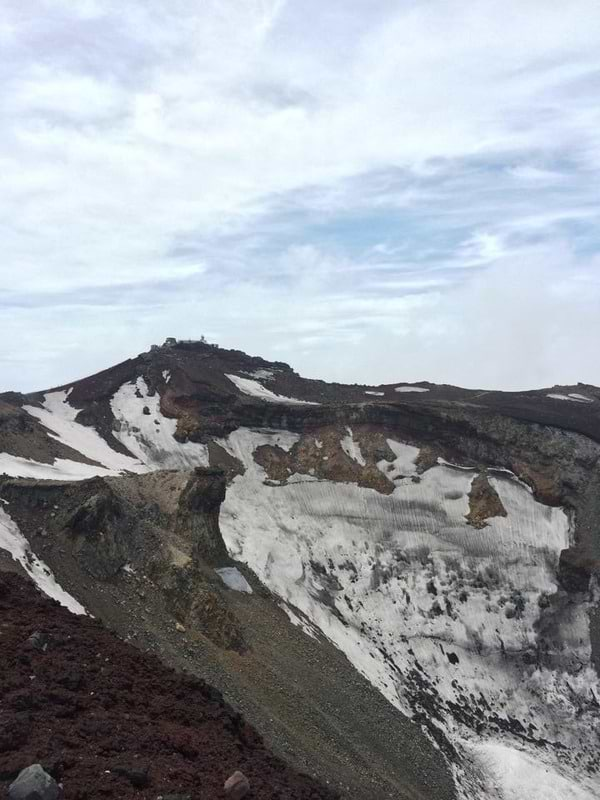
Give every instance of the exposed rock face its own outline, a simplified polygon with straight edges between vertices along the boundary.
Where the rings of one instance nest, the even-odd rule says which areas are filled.
[[[394,708],[427,728],[454,772],[457,791],[472,800],[500,792],[495,764],[501,747],[523,766],[540,759],[555,783],[585,800],[599,791],[593,740],[600,728],[596,664],[600,663],[600,624],[596,587],[600,564],[600,389],[584,386],[506,394],[432,385],[346,386],[302,379],[289,367],[198,343],[162,348],[53,393],[27,398],[38,405],[30,412],[54,432],[56,446],[82,452],[80,463],[56,457],[55,468],[82,479],[94,468],[103,476],[74,488],[5,481],[0,490],[20,526],[29,532],[43,515],[50,566],[59,570],[61,546],[76,566],[103,582],[118,582],[128,568],[154,582],[171,620],[218,649],[250,661],[257,642],[249,632],[246,607],[262,598],[281,604],[291,621],[318,642],[333,642]],[[253,569],[244,571],[254,593],[236,597],[213,570],[232,565],[231,556]],[[39,467],[0,457],[14,475]],[[36,422],[23,440],[46,435]],[[443,797],[446,788],[428,789],[430,797]],[[22,400],[6,399],[21,415]],[[149,474],[118,477],[125,470]]]
[[[490,483],[485,473],[481,473],[472,482],[469,497],[469,512],[466,517],[467,521],[476,528],[484,528],[487,524],[487,520],[492,517],[507,517],[507,512],[497,492]]]
[[[189,565],[182,568],[172,568],[161,578],[160,582],[173,614],[178,619],[183,621],[184,630],[194,630],[200,632],[219,647],[240,652],[244,651],[247,647],[241,626],[235,615],[230,609],[222,592],[206,584],[201,573]]]
[[[100,581],[114,580],[123,570],[148,572],[160,583],[176,618],[199,630],[221,646],[239,649],[243,647],[243,636],[235,619],[222,600],[221,582],[212,567],[231,564],[220,532],[218,520],[220,507],[225,495],[225,477],[220,469],[199,467],[191,473],[159,473],[120,479],[95,478],[86,482],[71,484],[46,484],[6,480],[0,487],[1,496],[21,509],[23,525],[44,521],[45,527],[37,529],[45,550],[52,549],[55,554],[67,551],[83,572]]]
[[[218,518],[221,505],[225,497],[226,483],[224,471],[219,468],[207,468],[197,467],[179,498],[176,528],[180,535],[190,537],[196,557],[214,565],[221,565],[229,562],[229,558],[219,530]]]
[[[34,425],[31,417],[18,406],[7,403],[0,400],[0,430],[5,437],[8,434],[22,434],[33,430]],[[24,399],[19,396],[13,398],[18,401]]]
[[[130,522],[127,518],[123,504],[113,490],[101,479],[94,479],[92,489],[98,488],[82,505],[78,506],[67,524],[73,536],[73,551],[87,570],[93,577],[104,580],[114,576],[127,562],[131,545],[128,533]]]

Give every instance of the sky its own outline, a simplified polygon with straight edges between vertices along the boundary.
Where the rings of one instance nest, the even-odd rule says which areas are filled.
[[[582,382],[600,385],[600,9],[595,0],[177,0],[2,0],[0,7],[0,391],[42,389],[85,376],[145,350],[166,337],[199,338],[289,364],[306,377],[371,384],[425,380],[481,388],[519,389]]]

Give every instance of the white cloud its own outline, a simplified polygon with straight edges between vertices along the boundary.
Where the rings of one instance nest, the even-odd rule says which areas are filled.
[[[568,262],[585,263],[584,253],[599,250],[597,188],[600,169],[600,108],[597,103],[600,45],[596,0],[576,0],[566,8],[546,2],[432,0],[426,4],[345,0],[209,0],[199,3],[134,0],[127,2],[32,0],[26,10],[15,0],[6,0],[0,13],[2,87],[0,133],[2,252],[0,304],[11,302],[1,324],[19,349],[25,326],[41,341],[55,340],[57,351],[49,357],[49,376],[74,363],[64,321],[84,324],[78,293],[120,285],[124,293],[113,314],[114,342],[104,348],[79,333],[80,347],[93,347],[99,362],[120,351],[120,344],[161,338],[152,326],[170,328],[214,291],[220,320],[244,317],[249,293],[265,299],[253,317],[258,351],[274,334],[294,362],[294,342],[271,332],[270,318],[284,316],[277,308],[322,322],[296,348],[308,365],[318,342],[329,342],[327,354],[339,377],[358,377],[335,344],[370,334],[397,340],[397,329],[412,330],[405,313],[419,295],[422,328],[434,331],[452,320],[443,303],[473,300],[461,293],[479,285],[481,267],[498,262],[488,276],[542,241],[565,240]],[[13,379],[30,384],[42,377],[23,349],[24,368]],[[380,349],[379,366],[384,372],[398,363],[391,347]],[[421,377],[441,379],[443,365],[420,355],[433,371]],[[188,277],[197,297],[179,291],[177,281]],[[291,309],[279,284],[298,293]],[[140,300],[138,286],[154,283]]]
[[[4,341],[14,341],[17,330],[21,333],[15,348],[24,354],[21,360],[5,350],[0,359],[4,387],[31,389],[62,383],[121,360],[170,335],[185,337],[203,334],[227,347],[243,347],[268,358],[286,360],[307,377],[373,383],[430,379],[469,387],[519,389],[580,381],[598,383],[596,349],[600,336],[600,259],[576,260],[565,244],[556,243],[550,248],[531,249],[526,253],[508,256],[451,288],[416,286],[412,294],[383,287],[383,291],[358,293],[340,279],[335,292],[323,293],[320,283],[306,283],[299,274],[290,285],[270,285],[242,282],[204,292],[189,292],[183,283],[177,299],[154,303],[89,305],[14,310],[0,319],[0,335]],[[122,318],[128,319],[126,339],[122,332]],[[57,331],[50,341],[47,330]]]

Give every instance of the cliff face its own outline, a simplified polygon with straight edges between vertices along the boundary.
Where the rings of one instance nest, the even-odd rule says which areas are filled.
[[[315,685],[300,678],[262,632],[268,616],[287,642],[291,624],[305,649],[337,648],[371,689],[392,715],[390,725],[405,744],[413,721],[427,730],[417,771],[403,780],[401,752],[374,740],[372,729],[343,733],[375,761],[384,753],[389,781],[374,791],[418,797],[425,788],[429,797],[510,798],[524,792],[525,783],[510,784],[504,764],[510,759],[516,775],[539,771],[538,784],[587,800],[598,791],[595,743],[599,724],[597,667],[600,647],[596,584],[600,553],[600,390],[593,387],[563,387],[519,393],[478,392],[436,385],[344,386],[302,379],[287,366],[200,344],[186,344],[149,353],[68,387],[25,398],[6,398],[14,416],[28,420],[20,436],[0,438],[0,469],[17,476],[60,477],[70,482],[4,480],[0,493],[36,555],[41,554],[85,606],[87,575],[99,582],[86,602],[120,626],[119,603],[134,611],[135,626],[167,653],[173,648],[162,629],[175,623],[210,646],[213,670],[237,692],[258,653],[275,673],[300,682],[319,710],[318,737],[328,727]],[[300,723],[281,698],[273,699],[255,674],[250,692],[277,711],[288,731]],[[328,771],[298,731],[293,732],[295,754]],[[335,778],[348,774],[347,745],[338,745]],[[347,723],[353,701],[346,688],[337,690]],[[49,441],[44,459],[31,458],[33,442]],[[151,591],[135,586],[137,580],[151,580]],[[430,741],[441,749],[433,762]]]
[[[243,638],[239,625],[227,608],[220,589],[223,583],[216,568],[231,568],[232,563],[227,553],[218,525],[219,510],[225,495],[225,476],[219,469],[198,467],[192,473],[156,472],[145,475],[117,478],[94,478],[88,481],[68,483],[28,481],[9,479],[0,482],[0,494],[10,508],[11,517],[22,530],[28,530],[30,546],[74,586],[73,593],[81,596],[86,575],[103,584],[122,583],[123,576],[147,575],[160,587],[166,611],[182,624],[193,623],[221,645],[243,649]],[[212,604],[212,619],[193,618],[194,609],[202,602]],[[63,562],[69,562],[71,569],[64,569]],[[219,630],[219,621],[227,630]]]

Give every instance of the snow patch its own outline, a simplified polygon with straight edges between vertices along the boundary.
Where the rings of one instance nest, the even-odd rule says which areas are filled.
[[[340,442],[341,447],[347,455],[361,466],[365,466],[366,462],[362,454],[359,443],[354,441],[352,431],[350,427],[346,427],[347,434]]]
[[[262,400],[267,402],[300,405],[319,405],[319,403],[286,397],[272,392],[257,381],[226,373],[226,377],[230,379],[242,393]]]
[[[12,477],[18,477],[42,480],[63,480],[76,481],[85,480],[97,476],[114,476],[120,474],[120,472],[80,462],[64,459],[55,459],[53,465],[5,453],[0,453],[0,474],[4,473]]]
[[[404,385],[400,386],[394,387],[394,391],[400,393],[425,393],[431,391],[427,388],[413,386]]]
[[[274,430],[239,428],[225,440],[215,440],[221,446],[231,455],[245,465],[248,458],[248,453],[253,454],[257,447],[261,445],[266,445],[279,448],[287,452],[300,440],[300,435],[284,430]],[[251,462],[255,467],[254,456],[250,455]]]
[[[171,374],[169,370],[164,370],[162,373],[163,380],[168,384],[170,382],[171,378]]]
[[[232,590],[245,593],[252,593],[252,588],[246,579],[236,567],[215,568],[215,571],[220,577],[225,585]]]
[[[580,403],[590,403],[594,402],[593,399],[584,396],[579,394],[573,393],[566,395],[555,393],[550,393],[546,395],[549,398],[564,401],[568,401]]]
[[[472,471],[476,468],[474,466],[470,466],[460,465],[446,460],[440,457],[438,457],[436,462],[440,465],[451,467],[455,469],[470,471]],[[494,472],[502,472],[507,473],[511,475],[510,471],[502,468],[494,468]]]
[[[0,548],[9,552],[14,560],[21,564],[27,573],[33,580],[41,591],[48,596],[56,600],[75,614],[83,615],[87,613],[84,607],[58,584],[52,572],[31,550],[27,541],[20,531],[17,525],[4,510],[0,507]]]
[[[52,433],[48,434],[51,438],[69,447],[88,459],[117,474],[123,471],[145,472],[146,468],[137,460],[113,450],[94,428],[75,422],[80,410],[72,407],[68,401],[71,389],[44,394],[43,408],[27,405],[22,408],[35,418]],[[70,468],[63,465],[75,463],[62,460],[64,472]],[[90,465],[81,465],[82,473],[87,471],[83,468]],[[86,473],[86,477],[99,472]]]
[[[385,392],[375,391],[365,391],[364,393],[367,395],[376,396],[380,397],[385,396]]]
[[[590,403],[594,402],[594,399],[577,393],[569,393],[569,397],[573,399],[582,401]]]
[[[386,442],[396,457],[393,461],[382,460],[377,463],[378,468],[389,480],[396,481],[417,475],[416,460],[420,452],[419,448],[403,443],[397,442],[391,439],[387,439]]]
[[[118,428],[113,434],[147,469],[191,469],[197,466],[208,466],[208,450],[205,445],[191,442],[180,443],[174,437],[177,425],[176,420],[164,416],[160,409],[160,397],[158,393],[150,394],[144,378],[139,377],[135,383],[126,383],[117,391],[111,401],[111,406]],[[144,407],[150,412],[145,415]]]

